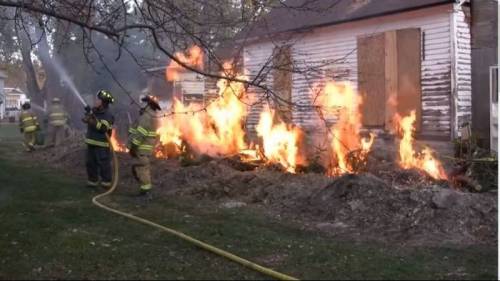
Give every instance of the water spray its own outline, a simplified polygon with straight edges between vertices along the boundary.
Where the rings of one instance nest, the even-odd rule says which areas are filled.
[[[81,95],[73,81],[70,77],[67,72],[57,59],[58,58],[52,58],[49,60],[53,67],[59,75],[62,80],[65,84],[70,90],[73,95],[83,104],[81,105],[87,106],[87,104]]]
[[[32,107],[45,113],[46,113],[46,109],[34,103],[30,103],[31,107]]]

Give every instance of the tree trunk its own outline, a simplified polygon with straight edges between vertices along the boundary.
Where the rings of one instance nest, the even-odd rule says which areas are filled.
[[[27,35],[22,32],[17,32],[17,35],[20,40],[20,45],[21,53],[23,60],[23,68],[25,72],[26,76],[26,84],[28,91],[28,95],[35,103],[40,104],[44,101],[44,97],[40,88],[38,84],[35,68],[31,59],[31,53],[32,49],[31,47],[31,43]]]

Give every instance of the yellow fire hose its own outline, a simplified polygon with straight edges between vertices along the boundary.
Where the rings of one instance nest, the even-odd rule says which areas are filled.
[[[105,193],[95,196],[92,200],[93,204],[100,208],[143,224],[148,225],[161,230],[182,239],[210,252],[223,257],[248,268],[278,280],[297,280],[299,279],[280,273],[247,260],[228,252],[206,243],[173,229],[169,228],[131,214],[120,211],[104,205],[97,200],[101,199],[111,194],[117,189],[119,174],[119,168],[118,159],[115,153],[111,146],[113,166],[113,179],[111,188]],[[108,140],[109,142],[109,135]]]

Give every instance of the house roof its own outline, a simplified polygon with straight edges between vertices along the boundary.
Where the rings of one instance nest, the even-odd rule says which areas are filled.
[[[282,32],[304,30],[317,27],[332,25],[386,15],[430,7],[450,3],[456,2],[456,0],[288,0],[278,7],[273,8],[264,18],[248,28],[239,33],[238,39],[259,37]]]
[[[19,95],[24,95],[25,93],[21,90],[18,88],[4,88],[4,95],[8,96]]]

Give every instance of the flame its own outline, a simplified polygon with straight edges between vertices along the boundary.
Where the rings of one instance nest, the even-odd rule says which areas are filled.
[[[112,132],[110,139],[111,144],[114,151],[119,152],[127,152],[130,150],[124,144],[120,143],[116,135],[116,129],[113,129]]]
[[[254,147],[254,145],[252,144],[248,147],[250,148],[240,150],[239,155],[241,160],[244,161],[255,161],[262,160],[263,157],[259,154],[259,147],[258,145]]]
[[[199,69],[203,68],[203,53],[201,48],[195,45],[188,49],[187,55],[182,52],[178,52],[174,55],[176,59],[185,64],[194,68]],[[166,70],[166,77],[167,81],[179,81],[179,74],[184,68],[172,59],[170,63]]]
[[[247,106],[239,100],[244,98],[246,94],[245,88],[242,83],[230,81],[227,79],[221,79],[216,83],[219,89],[218,98],[214,101],[204,108],[194,104],[185,105],[175,98],[173,108],[175,113],[169,121],[164,121],[158,130],[163,146],[169,143],[174,143],[179,145],[181,139],[188,143],[193,152],[200,154],[206,154],[215,157],[223,155],[236,154],[241,150],[247,148],[247,146],[244,140],[245,134],[243,127],[243,121],[247,114]],[[223,76],[244,79],[244,77],[236,76],[229,63],[225,63]]]
[[[351,152],[357,151],[361,152],[356,155],[360,160],[364,161],[370,151],[375,139],[375,135],[370,133],[370,139],[361,138],[360,133],[362,126],[362,116],[360,111],[360,107],[362,103],[362,97],[356,93],[348,82],[340,84],[332,82],[328,82],[324,88],[324,94],[317,99],[321,104],[322,109],[325,109],[327,113],[332,114],[332,110],[336,112],[337,121],[330,130],[332,134],[331,148],[333,152],[336,163],[329,172],[332,175],[356,172],[355,169],[348,159]]]
[[[181,133],[179,127],[175,125],[173,120],[170,118],[163,118],[159,127],[157,130],[157,134],[159,135],[160,146],[156,148],[155,155],[158,158],[169,158],[177,156],[181,153],[182,142]]]
[[[298,148],[298,143],[300,132],[298,128],[289,126],[282,122],[274,124],[275,111],[267,108],[261,112],[259,122],[256,128],[257,134],[262,138],[263,144],[263,152],[268,161],[281,164],[288,172],[295,173],[296,171],[299,149]]]
[[[395,124],[399,124],[399,127],[402,133],[402,138],[400,142],[399,148],[400,164],[402,168],[407,169],[419,166],[415,154],[413,147],[414,140],[413,139],[413,135],[415,128],[413,125],[416,119],[415,111],[412,111],[410,115],[402,118],[398,115],[394,118],[399,122],[395,122]]]
[[[414,124],[416,119],[416,114],[414,110],[412,110],[409,116],[402,118],[398,115],[395,116],[396,124],[399,124],[399,128],[402,133],[402,138],[399,146],[400,166],[405,169],[409,169],[414,168],[425,171],[428,175],[435,179],[447,180],[447,175],[442,165],[438,160],[434,158],[432,150],[426,146],[420,154],[415,153],[413,134],[415,130]]]

